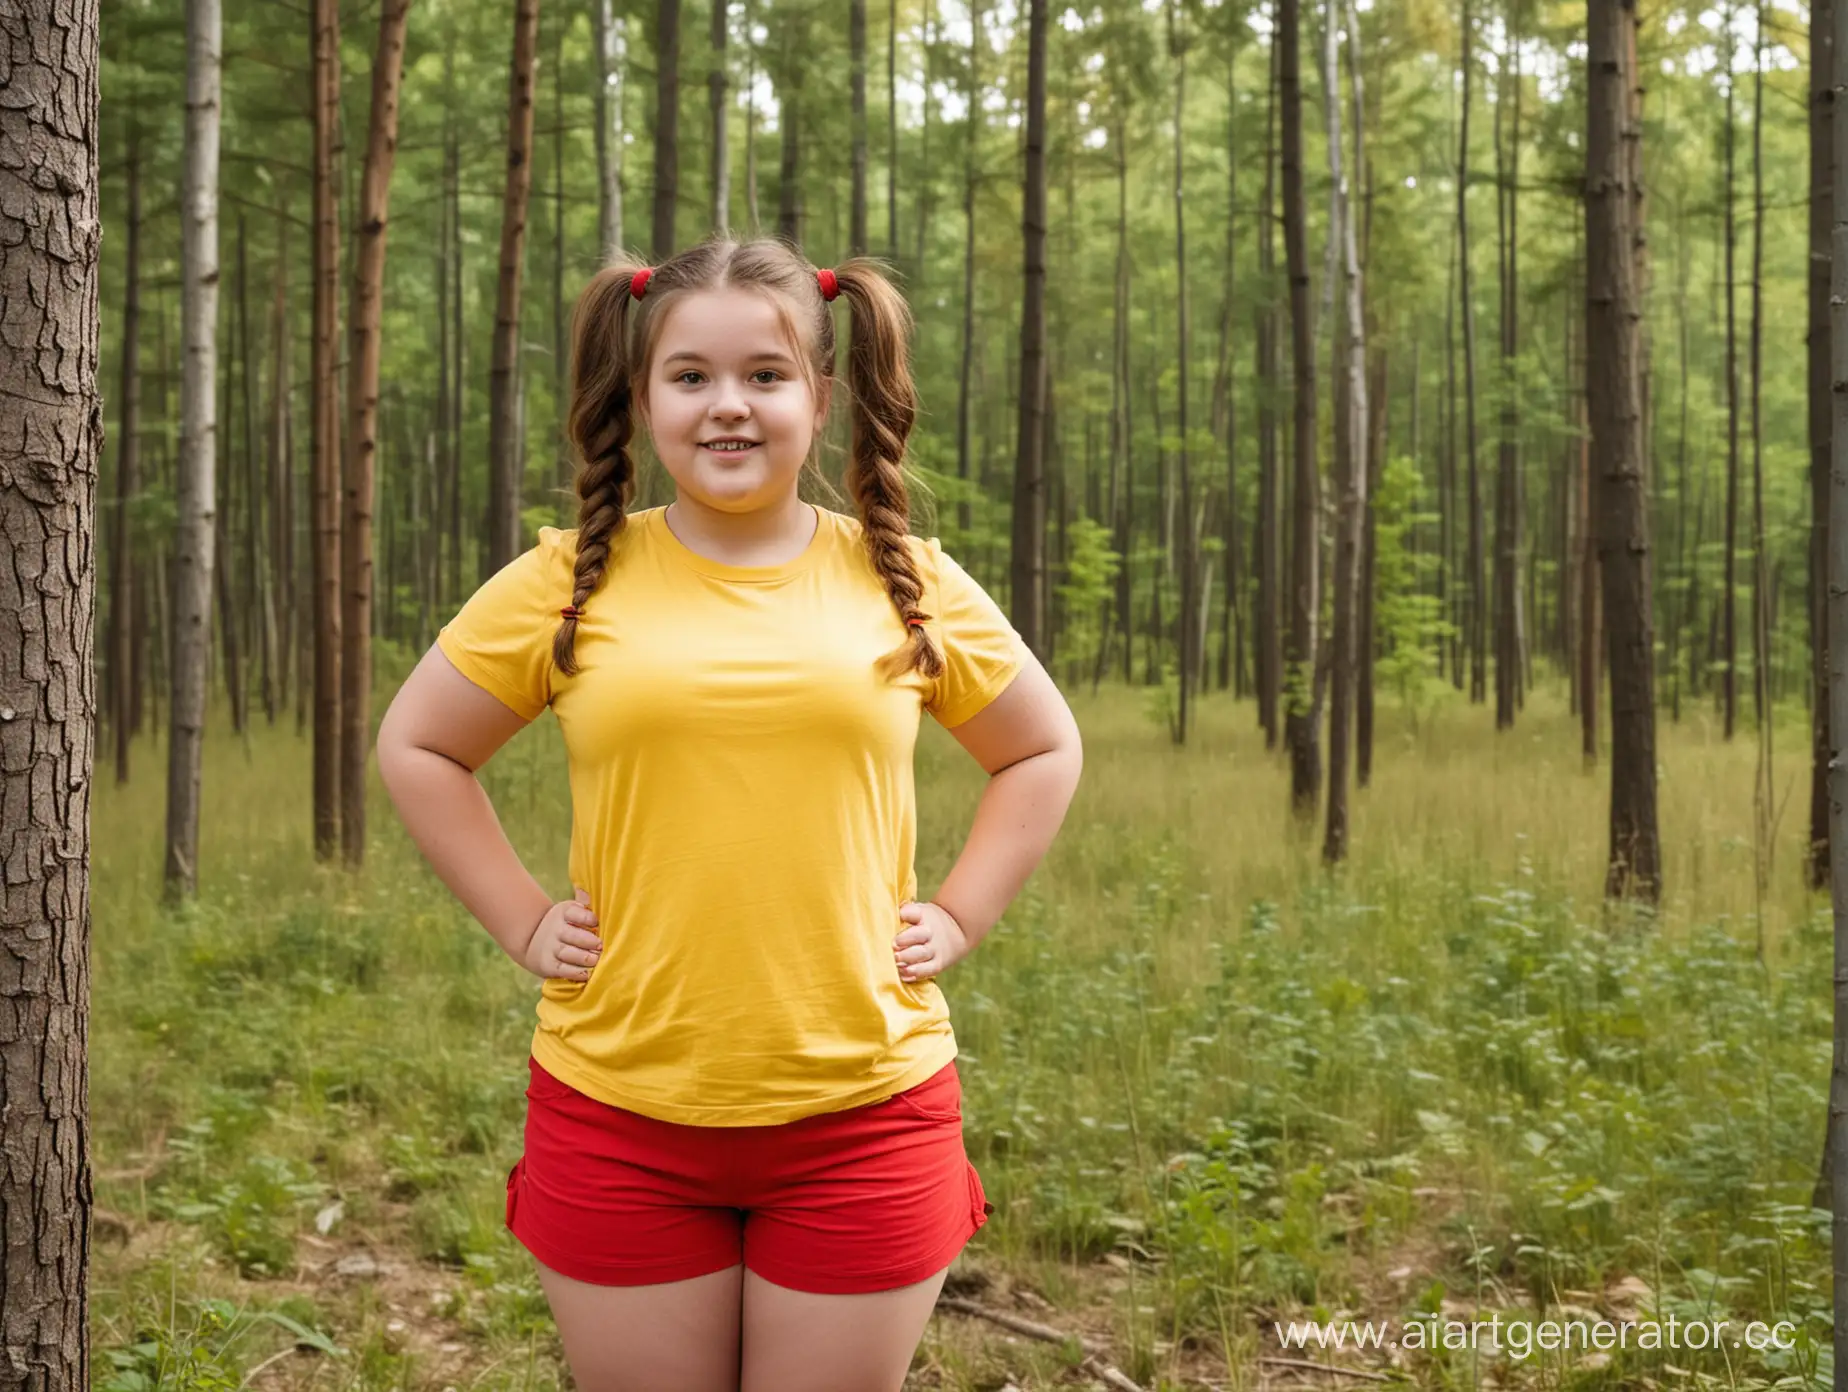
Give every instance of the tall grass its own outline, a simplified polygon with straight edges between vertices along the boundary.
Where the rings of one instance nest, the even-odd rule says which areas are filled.
[[[967,1262],[1033,1285],[1056,1304],[1107,1314],[1123,1367],[1150,1387],[1219,1358],[1246,1384],[1275,1318],[1572,1311],[1795,1320],[1803,1334],[1787,1353],[1669,1351],[1596,1360],[1457,1353],[1409,1357],[1406,1374],[1424,1384],[1724,1377],[1730,1386],[1828,1378],[1826,1219],[1807,1207],[1820,1153],[1829,1052],[1828,906],[1800,883],[1807,810],[1807,724],[1782,712],[1777,785],[1788,792],[1768,902],[1753,904],[1752,740],[1722,741],[1704,711],[1660,732],[1665,905],[1657,918],[1604,914],[1605,770],[1581,767],[1574,724],[1552,692],[1535,694],[1512,734],[1457,702],[1414,722],[1382,709],[1373,786],[1353,800],[1353,859],[1332,877],[1319,866],[1319,831],[1289,825],[1285,768],[1258,738],[1251,707],[1209,698],[1191,747],[1174,750],[1139,690],[1073,697],[1086,738],[1086,777],[1050,858],[981,949],[944,980],[961,1045],[969,1144],[997,1210]],[[99,789],[94,815],[92,1084],[100,1204],[136,1236],[96,1250],[99,1386],[229,1386],[293,1339],[322,1337],[340,1353],[312,1361],[319,1387],[562,1386],[549,1320],[527,1256],[501,1228],[504,1174],[516,1155],[535,987],[460,910],[415,855],[376,788],[366,871],[316,869],[309,852],[308,747],[290,728],[208,743],[200,900],[178,913],[160,908],[161,751],[138,747],[136,782]],[[569,810],[555,728],[544,718],[507,748],[485,774],[504,824],[537,875],[562,895]],[[444,1277],[443,1317],[466,1345],[444,1365],[352,1284],[305,1268],[361,1247]],[[953,863],[982,786],[981,770],[928,721],[919,746],[920,886],[927,895]],[[999,1386],[995,1367],[942,1348],[927,1385]]]

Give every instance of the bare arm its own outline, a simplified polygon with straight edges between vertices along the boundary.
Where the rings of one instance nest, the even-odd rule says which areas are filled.
[[[990,774],[963,850],[933,900],[956,920],[972,950],[995,924],[1046,853],[1066,814],[1082,770],[1082,746],[1077,725],[1061,693],[1037,660],[1031,657],[1005,690],[978,713],[949,731]]]
[[[381,724],[377,742],[379,769],[384,783],[412,839],[446,885],[515,961],[527,966],[526,951],[535,929],[555,901],[519,860],[474,772],[528,722],[466,678],[434,644],[396,695]]]

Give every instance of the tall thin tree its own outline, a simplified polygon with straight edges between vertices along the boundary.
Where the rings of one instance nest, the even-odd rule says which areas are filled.
[[[728,126],[728,50],[729,0],[713,0],[710,32],[711,48],[711,70],[709,74],[709,111],[711,127],[710,141],[712,165],[710,226],[717,231],[729,231],[731,189]]]
[[[1045,444],[1047,183],[1045,174],[1048,0],[1029,0],[1028,69],[1022,226],[1024,270],[1019,372],[1017,445],[1013,500],[1010,602],[1013,625],[1034,653],[1044,656],[1047,636],[1042,605],[1046,510]]]
[[[1328,771],[1328,799],[1323,860],[1333,866],[1346,858],[1348,839],[1348,763],[1353,730],[1362,524],[1367,504],[1368,394],[1364,297],[1352,187],[1360,177],[1364,152],[1359,142],[1364,118],[1364,95],[1359,58],[1360,34],[1357,25],[1348,32],[1352,113],[1357,139],[1352,170],[1343,169],[1337,52],[1342,19],[1337,0],[1329,0],[1324,32],[1325,89],[1329,104],[1329,170],[1337,191],[1338,231],[1343,288],[1341,338],[1344,381],[1340,399],[1341,417],[1336,423],[1336,486],[1338,490],[1333,586],[1334,616]]]
[[[340,423],[336,382],[339,278],[339,234],[335,174],[341,146],[338,0],[311,0],[313,119],[313,337],[311,367],[312,530],[311,565],[313,655],[313,822],[316,857],[330,859],[339,848],[341,644],[340,566]]]
[[[658,0],[656,31],[656,110],[654,136],[654,184],[652,237],[653,256],[658,262],[672,255],[675,249],[675,217],[677,208],[679,164],[678,133],[680,0]]]
[[[1279,79],[1284,234],[1291,320],[1294,418],[1294,483],[1290,610],[1285,689],[1285,737],[1290,753],[1292,810],[1305,821],[1314,816],[1320,779],[1318,648],[1320,487],[1318,478],[1314,346],[1306,239],[1306,211],[1304,190],[1299,0],[1278,0]]]
[[[1809,887],[1819,889],[1828,883],[1830,860],[1830,775],[1829,596],[1826,582],[1830,555],[1830,274],[1830,234],[1833,192],[1834,56],[1832,50],[1836,0],[1812,0],[1810,8],[1807,406],[1811,516],[1808,543],[1812,698],[1811,703],[1812,746],[1808,868]]]
[[[613,258],[621,252],[624,243],[622,177],[624,158],[624,105],[627,17],[616,13],[613,0],[592,0],[593,47],[598,77],[593,89],[594,140],[599,186],[599,250],[604,257]]]
[[[372,73],[370,117],[360,200],[350,308],[344,526],[342,535],[343,605],[341,827],[343,855],[348,865],[357,867],[364,859],[366,768],[371,739],[370,701],[373,592],[373,499],[376,473],[381,340],[380,325],[390,188],[397,143],[398,107],[405,34],[411,0],[382,0]]]
[[[488,543],[484,553],[483,580],[509,563],[521,552],[524,445],[521,427],[518,350],[524,253],[530,187],[535,63],[539,14],[538,0],[517,0],[509,81],[506,171],[504,184],[497,297],[490,369]]]
[[[186,15],[187,88],[181,216],[182,306],[181,426],[176,488],[176,517],[170,586],[170,681],[165,888],[169,897],[191,897],[197,890],[203,740],[207,700],[208,643],[214,566],[217,418],[215,397],[217,300],[219,274],[218,207],[222,13],[219,0],[188,0]]]
[[[1587,385],[1593,470],[1597,481],[1598,544],[1611,696],[1611,776],[1608,896],[1658,900],[1661,890],[1661,859],[1657,823],[1652,624],[1649,579],[1649,533],[1642,451],[1638,368],[1641,313],[1629,182],[1641,156],[1626,154],[1625,143],[1640,143],[1640,132],[1630,129],[1631,34],[1636,0],[1590,0],[1588,7],[1586,222]]]

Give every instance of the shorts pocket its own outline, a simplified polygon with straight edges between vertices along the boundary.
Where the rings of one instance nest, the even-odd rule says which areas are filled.
[[[894,1095],[893,1101],[922,1120],[935,1124],[960,1125],[962,1120],[960,1080],[953,1061],[930,1078],[907,1090]]]

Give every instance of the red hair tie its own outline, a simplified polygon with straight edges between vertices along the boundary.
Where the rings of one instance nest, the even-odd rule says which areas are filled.
[[[653,273],[653,269],[645,267],[633,273],[629,288],[632,295],[637,301],[643,298],[646,286]]]
[[[568,619],[579,619],[583,617],[583,611],[575,605],[567,605],[560,610],[561,616]]]
[[[824,300],[832,302],[836,297],[839,289],[837,276],[833,269],[817,269],[816,275]]]
[[[929,621],[929,616],[917,616],[915,617],[908,617],[905,621],[908,626],[921,626]]]

